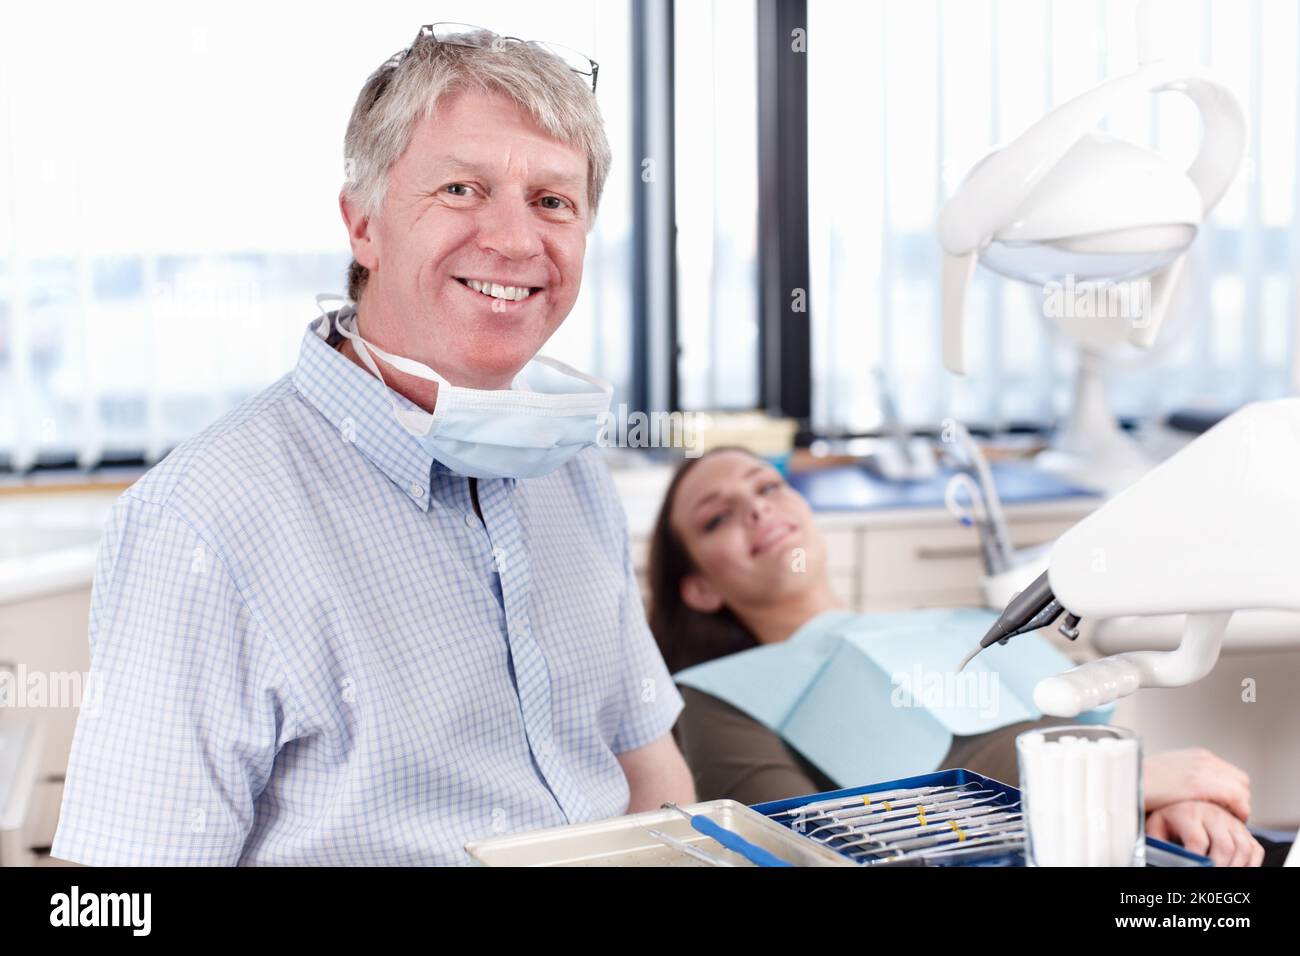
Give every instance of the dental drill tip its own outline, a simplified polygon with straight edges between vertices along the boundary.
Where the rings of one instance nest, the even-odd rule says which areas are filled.
[[[957,669],[957,673],[962,672],[967,665],[981,652],[984,648],[982,644],[977,644],[962,660]]]

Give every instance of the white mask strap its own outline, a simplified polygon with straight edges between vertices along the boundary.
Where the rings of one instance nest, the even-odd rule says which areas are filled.
[[[360,336],[345,325],[345,317],[340,317],[335,321],[341,334],[352,342],[356,351],[366,366],[382,384],[398,421],[413,437],[422,437],[428,434],[434,423],[434,416],[420,408],[411,409],[402,407],[397,401],[370,353],[373,346],[369,346]],[[389,357],[379,349],[373,349],[388,361]]]
[[[343,307],[336,311],[342,313],[345,308],[354,304],[347,297],[329,293],[318,293],[315,298],[318,307],[324,320],[315,331],[322,340],[328,340],[330,334],[331,322],[330,316],[325,308],[325,303],[334,301],[342,303]]]
[[[442,376],[428,366],[405,357],[393,355],[370,343],[366,343],[357,332],[351,334],[340,325],[340,330],[356,343],[363,343],[372,353],[397,370],[422,379],[438,383],[442,387],[451,388],[450,383]]]
[[[539,354],[534,357],[534,361],[595,386],[607,395],[612,395],[613,387],[611,383],[607,381],[583,372],[560,360]]]

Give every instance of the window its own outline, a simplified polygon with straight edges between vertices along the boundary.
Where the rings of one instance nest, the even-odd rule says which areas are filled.
[[[349,251],[335,201],[342,181],[342,140],[354,98],[369,72],[412,39],[431,15],[427,4],[400,1],[374,9],[329,0],[306,7],[248,3],[205,9],[158,2],[122,9],[89,2],[21,5],[0,33],[0,315],[0,457],[21,471],[42,460],[76,460],[85,467],[119,454],[155,458],[291,368],[318,291],[342,292]],[[598,96],[615,159],[588,248],[583,289],[574,310],[543,351],[615,382],[617,403],[630,378],[631,92],[630,2],[572,0],[540,6],[516,0],[439,7],[436,18],[465,21],[518,36],[550,40],[587,52],[601,64]]]
[[[677,264],[678,281],[677,322],[681,406],[686,409],[752,408],[758,404],[757,147],[757,44],[754,0],[711,0],[677,6],[674,30]]]

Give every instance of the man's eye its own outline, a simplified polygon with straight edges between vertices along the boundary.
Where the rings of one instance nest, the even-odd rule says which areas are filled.
[[[472,191],[471,187],[462,183],[453,183],[445,187],[446,191],[456,196],[468,196]]]
[[[559,210],[568,206],[567,201],[555,196],[545,196],[539,201],[544,208],[551,210]]]

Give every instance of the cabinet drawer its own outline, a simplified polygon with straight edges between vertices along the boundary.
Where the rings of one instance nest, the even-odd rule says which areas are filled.
[[[939,607],[947,608],[958,607],[975,607],[982,606],[982,597],[977,587],[944,591],[920,591],[908,593],[898,593],[870,596],[861,603],[859,610],[866,613],[892,613]]]
[[[863,544],[864,555],[861,590],[866,599],[887,595],[906,595],[920,592],[977,591],[979,580],[984,573],[982,553],[977,531],[955,523],[950,526],[898,529],[872,529],[866,532]],[[1071,526],[1068,521],[1014,523],[1009,529],[1015,547],[1025,547],[1053,540]]]
[[[830,530],[822,529],[822,534],[826,543],[827,555],[827,571],[833,577],[840,574],[857,575],[860,563],[859,546],[861,532],[857,530]]]
[[[851,608],[856,608],[858,604],[858,597],[857,590],[858,576],[852,571],[829,573],[829,583],[833,593]]]

